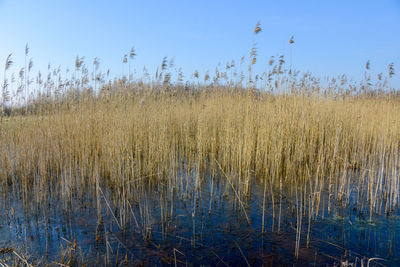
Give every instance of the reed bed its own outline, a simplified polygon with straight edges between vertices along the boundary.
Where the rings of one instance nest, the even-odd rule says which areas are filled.
[[[99,230],[103,224],[104,209],[111,215],[111,221],[123,232],[132,224],[139,229],[144,240],[151,240],[152,226],[160,219],[163,239],[168,237],[176,208],[174,202],[178,199],[192,205],[193,231],[192,246],[196,246],[196,223],[198,202],[206,199],[209,216],[213,215],[213,201],[220,195],[229,194],[244,219],[251,225],[249,205],[253,186],[259,186],[264,198],[259,204],[261,221],[260,232],[265,233],[265,214],[268,203],[272,202],[272,232],[280,233],[285,223],[283,219],[289,212],[296,216],[294,227],[296,232],[295,257],[300,257],[301,238],[306,239],[305,246],[309,246],[313,223],[329,215],[336,206],[351,208],[361,216],[373,221],[375,216],[390,216],[399,212],[400,190],[399,162],[400,158],[400,98],[390,85],[390,77],[394,75],[393,64],[389,69],[389,76],[383,81],[381,75],[375,85],[368,78],[357,88],[344,77],[323,82],[308,73],[302,74],[285,68],[284,56],[270,60],[270,71],[261,75],[253,75],[252,68],[256,61],[256,49],[253,43],[247,81],[237,73],[234,62],[227,64],[225,71],[217,69],[212,79],[207,72],[201,82],[197,70],[191,82],[183,83],[183,72],[171,73],[171,64],[165,58],[153,79],[145,73],[142,79],[133,79],[130,73],[130,61],[135,55],[134,50],[129,54],[129,75],[107,82],[98,68],[98,59],[94,60],[92,80],[82,58],[76,58],[76,69],[71,79],[62,79],[59,70],[49,71],[47,82],[43,82],[39,72],[34,86],[25,81],[31,68],[21,72],[17,90],[13,93],[6,77],[12,63],[11,55],[7,57],[2,98],[2,121],[0,125],[0,191],[4,199],[18,196],[26,211],[48,217],[48,208],[56,198],[66,211],[78,203],[96,210]],[[203,186],[209,186],[207,200],[202,192]],[[108,240],[106,235],[107,256],[105,261],[109,265]],[[158,203],[157,211],[152,210],[151,201]],[[223,193],[218,185],[222,181],[226,185]],[[236,243],[247,264],[249,264],[238,244]],[[159,193],[159,199],[154,199],[154,192]],[[123,64],[128,62],[128,56],[124,56]],[[176,82],[171,80],[175,74]]]
[[[77,192],[82,192],[96,185],[97,179],[104,180],[121,190],[128,190],[135,180],[158,182],[166,179],[183,169],[188,170],[197,169],[201,172],[208,170],[214,174],[220,171],[237,174],[244,185],[242,194],[247,196],[251,179],[268,180],[270,190],[279,190],[282,184],[291,188],[307,184],[308,193],[314,195],[325,190],[335,199],[347,204],[352,190],[356,190],[358,202],[362,208],[369,208],[369,213],[391,214],[399,205],[399,178],[398,171],[400,131],[399,113],[400,109],[398,99],[362,98],[355,97],[340,99],[329,97],[294,95],[275,96],[265,93],[240,92],[214,88],[190,94],[177,95],[162,93],[157,94],[143,92],[123,93],[103,99],[88,98],[72,107],[62,106],[53,114],[35,115],[11,118],[2,125],[0,144],[1,154],[1,181],[4,188],[8,185],[20,186],[20,192],[33,193],[38,204],[47,199],[45,188],[53,183],[67,200]]]

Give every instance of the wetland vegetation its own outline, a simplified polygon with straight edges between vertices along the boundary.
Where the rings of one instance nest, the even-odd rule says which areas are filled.
[[[182,72],[166,57],[153,77],[144,70],[143,77],[133,79],[130,69],[135,55],[133,48],[121,63],[130,66],[127,74],[111,80],[101,70],[98,59],[86,66],[84,58],[76,57],[75,70],[65,73],[50,67],[46,76],[32,74],[28,46],[25,52],[26,63],[14,77],[11,73],[12,55],[7,58],[2,89],[2,114],[0,129],[0,240],[0,266],[93,266],[170,265],[253,266],[287,265],[314,266],[383,266],[400,264],[399,170],[400,128],[400,96],[389,83],[395,71],[393,65],[376,79],[369,78],[369,62],[366,66],[366,79],[359,83],[350,82],[345,75],[326,80],[291,69],[284,56],[272,57],[265,73],[253,74],[257,51],[254,44],[247,64],[230,62],[212,72],[189,74],[186,83]],[[254,34],[262,30],[258,23]]]

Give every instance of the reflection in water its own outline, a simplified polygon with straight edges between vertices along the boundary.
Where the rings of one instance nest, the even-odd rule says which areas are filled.
[[[373,256],[385,259],[374,261],[392,265],[400,264],[400,251],[397,244],[400,240],[400,219],[399,215],[381,216],[377,215],[370,222],[368,211],[361,209],[354,191],[346,205],[333,201],[325,190],[317,203],[306,187],[283,186],[279,187],[254,179],[247,194],[247,184],[242,183],[239,177],[225,174],[200,176],[193,172],[176,174],[156,182],[149,177],[121,191],[106,183],[73,192],[73,197],[66,201],[56,189],[56,185],[49,184],[46,200],[39,204],[34,201],[24,203],[17,186],[8,188],[7,192],[3,192],[1,201],[0,258],[3,263],[13,264],[22,261],[15,254],[33,264],[57,263],[78,266],[85,264],[89,266],[106,265],[184,265],[239,266],[274,265],[332,265],[347,262],[360,264]]]

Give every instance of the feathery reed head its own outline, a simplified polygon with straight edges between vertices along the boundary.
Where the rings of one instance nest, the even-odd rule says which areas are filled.
[[[30,71],[32,69],[33,65],[33,61],[31,58],[29,61],[28,67],[28,71]]]
[[[13,63],[12,58],[12,53],[11,53],[7,56],[5,64],[5,70],[7,70],[11,67]]]
[[[29,49],[28,42],[25,47],[25,56],[28,56],[29,52]]]
[[[260,22],[258,21],[256,25],[254,30],[254,34],[257,34],[262,31]]]
[[[161,64],[161,69],[162,71],[166,70],[167,66],[167,57],[164,57]]]
[[[22,80],[24,76],[24,68],[21,68],[19,72],[19,78]]]
[[[369,59],[366,63],[365,67],[368,71],[370,68],[370,61]]]
[[[136,55],[134,47],[132,45],[129,55],[130,59],[133,59]]]
[[[394,63],[390,63],[388,69],[389,74],[389,78],[393,78],[391,77],[395,74],[394,67]]]
[[[75,65],[75,67],[77,70],[80,69],[83,64],[84,57],[82,57],[76,56]]]

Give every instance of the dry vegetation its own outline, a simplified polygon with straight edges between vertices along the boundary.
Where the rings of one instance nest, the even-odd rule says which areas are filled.
[[[374,85],[368,78],[357,87],[343,79],[324,83],[308,74],[301,74],[285,69],[284,57],[280,57],[277,63],[271,61],[268,73],[252,78],[251,67],[255,62],[255,48],[251,55],[248,81],[238,74],[232,61],[224,70],[217,70],[212,81],[209,75],[200,83],[197,70],[191,83],[182,83],[182,73],[178,71],[176,84],[171,82],[171,69],[165,59],[152,82],[146,76],[140,80],[124,77],[113,82],[105,82],[95,59],[92,80],[82,59],[77,58],[75,72],[70,80],[62,79],[59,70],[50,71],[46,82],[41,81],[41,76],[29,87],[24,70],[20,76],[19,89],[13,95],[6,80],[3,86],[3,116],[0,128],[0,181],[4,196],[18,192],[27,206],[37,210],[46,209],[46,203],[56,196],[64,201],[66,208],[74,198],[84,199],[87,193],[97,202],[97,208],[101,210],[104,186],[112,189],[112,199],[105,205],[119,208],[114,218],[121,231],[132,217],[142,230],[144,238],[149,238],[147,223],[152,211],[146,211],[146,203],[142,203],[142,214],[134,216],[130,204],[140,201],[149,185],[167,186],[165,190],[184,199],[196,199],[201,179],[224,179],[239,204],[238,208],[248,220],[246,203],[254,180],[262,182],[265,197],[273,199],[275,230],[280,231],[283,194],[293,199],[293,206],[298,218],[297,225],[299,241],[302,222],[308,227],[334,205],[347,205],[352,197],[357,204],[359,213],[372,219],[375,214],[388,215],[398,211],[400,186],[399,166],[400,132],[400,101],[389,82],[394,72],[391,64],[386,82],[380,77]],[[25,100],[23,92],[30,92],[35,96]],[[6,68],[7,72],[12,62],[8,57]],[[132,49],[129,59],[135,55]],[[260,230],[264,232],[264,220]],[[169,213],[167,206],[164,215]]]
[[[279,187],[280,183],[291,185],[309,183],[308,187],[317,192],[327,189],[336,199],[347,201],[355,181],[360,205],[370,205],[373,212],[390,213],[397,207],[399,195],[398,163],[399,159],[400,123],[398,116],[400,109],[398,99],[352,97],[344,98],[299,95],[275,96],[265,93],[255,93],[214,88],[193,93],[172,94],[147,92],[145,87],[137,92],[130,89],[107,98],[88,98],[69,107],[62,106],[49,114],[11,117],[3,123],[1,134],[1,173],[3,186],[14,184],[38,191],[37,200],[46,199],[44,187],[50,182],[56,182],[67,198],[71,192],[95,185],[97,178],[104,179],[118,187],[131,184],[133,180],[145,177],[155,181],[172,176],[180,169],[191,170],[196,167],[202,171],[209,169],[214,173],[218,171],[220,165],[225,172],[238,174],[244,184],[249,185],[252,178],[264,179]]]

